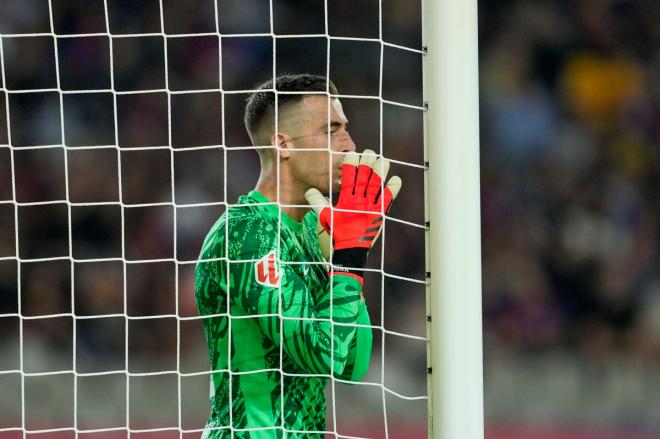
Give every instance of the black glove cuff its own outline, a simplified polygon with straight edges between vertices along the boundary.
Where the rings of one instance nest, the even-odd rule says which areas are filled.
[[[362,278],[364,273],[362,269],[366,266],[366,262],[368,253],[368,249],[364,248],[349,248],[347,249],[337,250],[333,252],[332,262],[333,266],[333,271],[338,273],[345,272],[354,274]]]

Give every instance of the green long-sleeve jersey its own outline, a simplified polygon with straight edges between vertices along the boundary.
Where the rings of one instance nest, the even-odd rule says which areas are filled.
[[[367,372],[371,352],[372,334],[361,285],[354,277],[338,274],[329,277],[319,246],[316,231],[317,218],[313,210],[306,214],[302,222],[296,222],[258,192],[252,191],[226,210],[210,230],[204,242],[195,272],[196,303],[202,320],[210,355],[211,369],[211,412],[203,438],[233,437],[240,438],[302,438],[323,436],[326,415],[325,388],[330,375],[347,380],[357,381]]]

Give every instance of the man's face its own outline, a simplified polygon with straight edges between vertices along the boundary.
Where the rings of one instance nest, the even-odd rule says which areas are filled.
[[[279,131],[286,134],[285,139],[289,148],[289,165],[295,180],[302,185],[304,190],[314,187],[323,192],[337,192],[341,182],[341,164],[345,153],[355,151],[356,147],[347,130],[348,121],[343,111],[341,103],[338,99],[330,99],[325,96],[305,96],[302,100],[289,109],[281,118]]]

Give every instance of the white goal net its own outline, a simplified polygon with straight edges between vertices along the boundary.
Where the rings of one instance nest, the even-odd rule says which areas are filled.
[[[158,438],[199,437],[209,414],[209,360],[200,318],[195,305],[193,272],[204,236],[216,219],[241,196],[255,187],[260,163],[243,125],[244,104],[255,85],[283,72],[327,75],[337,85],[358,151],[370,148],[392,161],[391,175],[400,175],[405,186],[388,214],[381,238],[370,254],[364,283],[374,338],[370,369],[363,381],[349,385],[330,378],[327,394],[328,437],[405,438],[427,437],[426,276],[424,265],[424,162],[421,19],[421,1],[395,0],[142,0],[2,0],[0,10],[0,438],[148,437]]]

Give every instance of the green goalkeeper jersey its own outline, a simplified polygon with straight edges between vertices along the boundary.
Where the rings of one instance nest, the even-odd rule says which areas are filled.
[[[211,363],[211,412],[203,438],[308,438],[324,436],[326,420],[325,387],[330,375],[346,380],[357,381],[366,373],[370,359],[372,336],[370,327],[356,327],[370,324],[361,284],[353,277],[337,274],[330,277],[318,244],[316,214],[311,210],[300,223],[278,210],[278,206],[254,190],[227,210],[212,227],[204,242],[195,272],[196,302],[203,322]]]

